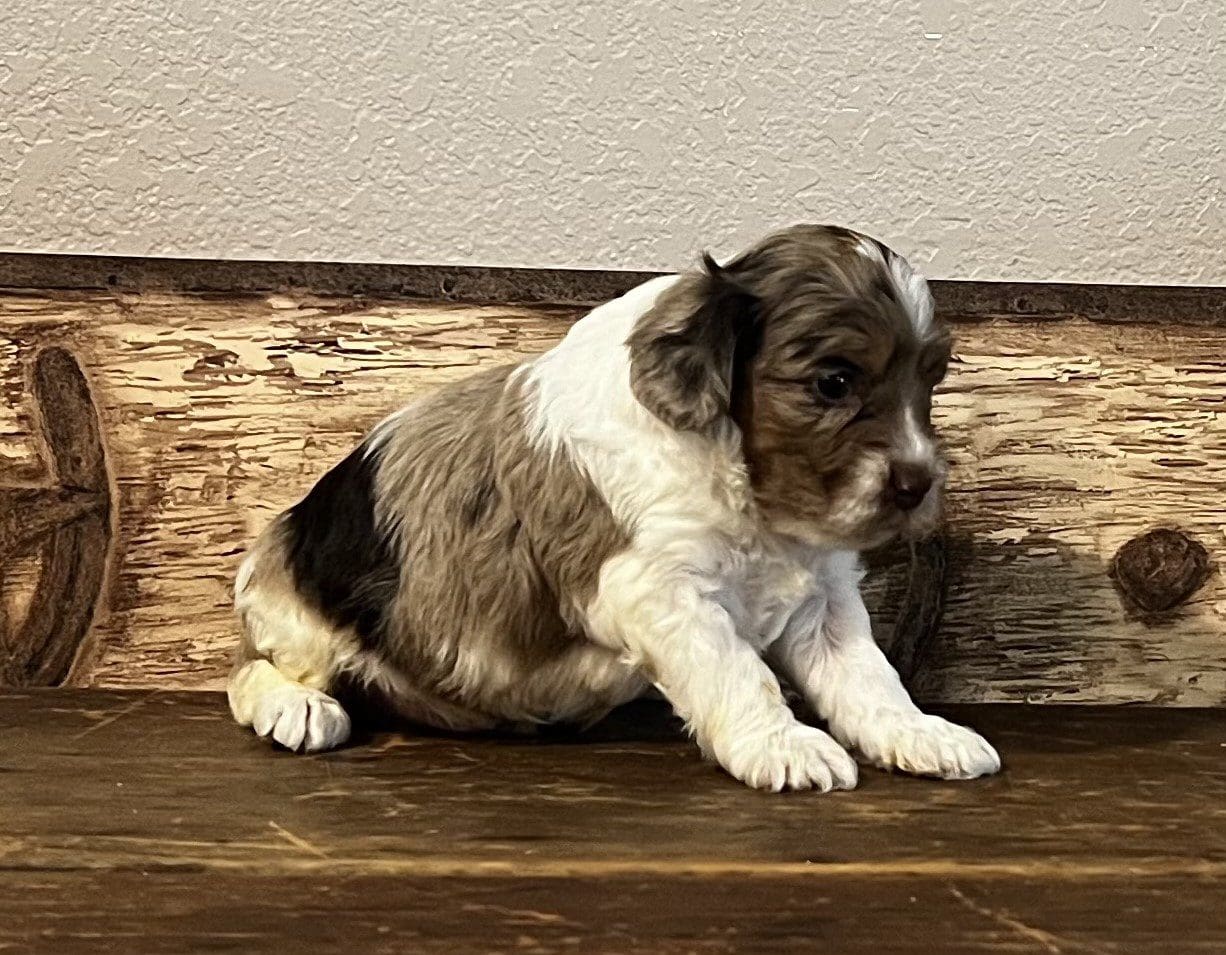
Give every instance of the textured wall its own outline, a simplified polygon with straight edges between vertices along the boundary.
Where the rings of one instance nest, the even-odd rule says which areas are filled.
[[[1226,61],[1222,4],[1189,0],[909,0],[858,3],[810,0],[751,3],[543,0],[467,3],[444,0],[29,0],[0,14],[0,248],[29,251],[666,269],[686,262],[700,241],[726,252],[768,227],[800,219],[839,221],[876,232],[943,277],[1226,284],[1226,214],[1223,203]]]

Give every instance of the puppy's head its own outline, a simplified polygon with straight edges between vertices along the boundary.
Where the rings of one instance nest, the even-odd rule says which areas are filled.
[[[664,423],[681,430],[715,433],[728,419],[737,424],[759,511],[773,528],[814,543],[859,549],[877,545],[897,535],[918,536],[935,526],[945,469],[930,421],[932,389],[945,375],[951,344],[947,330],[936,322],[927,284],[901,257],[873,239],[840,228],[803,225],[774,234],[723,267],[706,257],[701,271],[684,275],[639,322],[628,341],[631,357],[631,385],[637,399]]]

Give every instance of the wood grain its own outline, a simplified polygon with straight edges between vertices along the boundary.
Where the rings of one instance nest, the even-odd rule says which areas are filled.
[[[1109,559],[1126,541],[1157,524],[1178,526],[1205,545],[1215,566],[1226,543],[1226,329],[1210,322],[1126,324],[1044,316],[1042,322],[984,321],[958,325],[958,358],[937,406],[954,462],[947,541],[950,586],[941,627],[915,675],[922,696],[938,700],[1156,701],[1182,705],[1219,705],[1226,699],[1226,586],[1216,570],[1188,602],[1159,619],[1132,615],[1109,579]],[[28,477],[32,438],[20,392],[22,363],[41,344],[67,343],[89,369],[102,414],[119,492],[117,571],[94,652],[78,662],[73,681],[110,686],[218,687],[235,633],[229,612],[229,582],[244,545],[276,511],[292,502],[374,422],[413,395],[489,364],[511,361],[546,349],[578,314],[574,308],[480,307],[276,295],[268,298],[58,292],[0,295],[0,384],[9,400],[0,410],[0,473]],[[908,588],[896,565],[874,584],[882,641],[894,639],[893,616]]]
[[[55,346],[41,349],[30,362],[30,398],[48,484],[42,487],[0,486],[0,561],[6,565],[31,547],[39,555],[38,572],[27,587],[25,612],[19,626],[6,611],[0,618],[0,681],[7,685],[57,685],[63,681],[89,635],[106,572],[111,532],[111,493],[99,423],[86,378],[70,351]]]
[[[1226,332],[1212,326],[1120,325],[1072,321],[1033,326],[1010,322],[958,327],[958,362],[937,404],[955,468],[949,502],[952,575],[944,622],[921,679],[923,695],[935,698],[1128,701],[1219,704],[1226,700],[1226,585],[1217,573],[1183,606],[1162,622],[1132,616],[1109,580],[1110,557],[1129,539],[1157,524],[1178,526],[1207,547],[1217,562],[1226,542]]]
[[[1226,774],[1222,767],[1226,713],[1203,709],[979,705],[943,711],[983,732],[1003,754],[1004,774],[967,783],[944,783],[865,769],[853,793],[773,795],[749,790],[700,757],[661,704],[635,704],[586,734],[551,733],[534,740],[366,730],[347,748],[313,758],[275,750],[233,722],[221,694],[157,691],[40,690],[0,694],[0,797],[9,864],[55,868],[191,866],[209,870],[244,869],[272,874],[351,871],[446,876],[508,873],[546,877],[691,874],[796,875],[822,865],[832,874],[1002,877],[1015,873],[1068,881],[1126,870],[1138,876],[1226,876]]]
[[[704,952],[1091,953],[1215,953],[1226,947],[1226,917],[1219,890],[1226,872],[1225,712],[1174,708],[974,706],[947,713],[984,731],[1003,752],[1004,775],[969,783],[938,783],[865,770],[860,788],[850,793],[771,795],[749,791],[701,760],[661,707],[631,706],[580,740],[562,733],[536,739],[376,733],[339,752],[305,758],[275,751],[230,721],[220,694],[33,690],[0,694],[0,945],[22,952],[318,951],[339,945],[371,952]]]
[[[534,955],[585,952],[601,955],[766,955],[821,952],[858,955],[1217,955],[1226,947],[1226,931],[1213,881],[1172,878],[1093,877],[1069,890],[1068,882],[1014,877],[999,881],[960,877],[945,882],[917,877],[795,876],[768,878],[657,877],[488,879],[460,877],[366,876],[345,872],[271,878],[244,874],[171,870],[9,873],[0,878],[6,890],[0,901],[0,945],[15,953],[132,953],[176,955],[198,951],[239,953],[352,951],[377,955],[528,952]]]

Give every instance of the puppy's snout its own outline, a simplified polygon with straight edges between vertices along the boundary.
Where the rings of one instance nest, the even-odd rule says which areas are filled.
[[[912,462],[898,462],[890,468],[888,493],[894,506],[903,511],[911,511],[921,504],[932,487],[934,480],[932,469],[926,465]]]

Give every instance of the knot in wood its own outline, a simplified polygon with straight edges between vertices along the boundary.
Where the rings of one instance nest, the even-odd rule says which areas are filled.
[[[1157,528],[1131,539],[1118,550],[1112,562],[1112,575],[1125,596],[1143,610],[1153,612],[1170,610],[1184,602],[1204,583],[1210,572],[1210,555],[1204,546],[1184,532],[1173,528]]]

